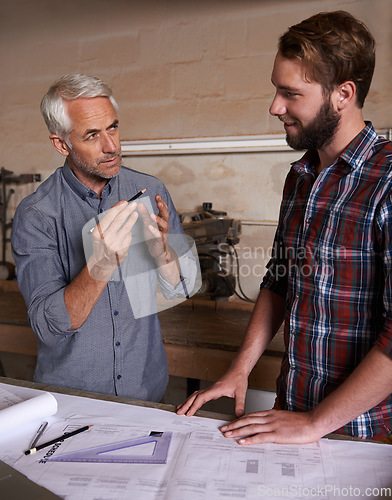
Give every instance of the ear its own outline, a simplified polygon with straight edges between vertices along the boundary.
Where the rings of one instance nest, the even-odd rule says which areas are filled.
[[[49,137],[53,145],[58,152],[64,156],[68,156],[70,152],[69,146],[68,146],[63,138],[57,135],[53,134],[49,136]]]
[[[346,108],[350,105],[356,104],[356,86],[354,82],[350,81],[346,81],[340,85],[336,90],[336,105],[338,110],[342,110]]]

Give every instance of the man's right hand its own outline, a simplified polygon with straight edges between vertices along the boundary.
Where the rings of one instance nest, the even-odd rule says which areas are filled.
[[[245,400],[248,383],[248,379],[247,375],[231,370],[229,370],[225,375],[208,389],[196,391],[182,404],[177,407],[177,414],[189,416],[193,416],[198,409],[208,401],[217,399],[224,396],[236,399],[235,400],[235,414],[238,418],[243,415],[245,411]]]
[[[129,203],[124,200],[114,205],[97,224],[92,233],[93,245],[93,254],[87,264],[90,275],[93,279],[100,281],[108,281],[115,270],[124,260],[127,256],[132,239],[132,229],[138,217],[138,213],[135,210],[137,206],[136,202]]]

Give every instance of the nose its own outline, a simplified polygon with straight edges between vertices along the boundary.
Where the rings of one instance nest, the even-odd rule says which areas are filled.
[[[279,116],[283,115],[287,113],[287,110],[284,101],[284,99],[277,94],[279,93],[276,93],[274,98],[271,104],[269,109],[269,113],[273,116]]]
[[[103,137],[103,141],[102,148],[103,152],[107,153],[111,153],[116,151],[118,149],[118,145],[117,145],[114,137],[113,137],[109,134],[104,134]]]

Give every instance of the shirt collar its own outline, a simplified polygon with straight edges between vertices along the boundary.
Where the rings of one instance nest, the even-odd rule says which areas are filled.
[[[366,122],[366,126],[361,131],[351,142],[346,149],[340,156],[340,158],[351,166],[353,170],[360,167],[365,162],[374,154],[374,150],[376,143],[378,140],[378,136],[370,122]]]
[[[373,127],[371,122],[365,122],[366,126],[361,131],[351,142],[334,163],[336,165],[340,159],[353,170],[360,167],[368,158],[372,156],[378,137],[378,136]],[[294,168],[301,173],[314,174],[315,172],[313,165],[318,161],[318,156],[316,151],[308,150],[301,159],[292,163],[293,168]]]
[[[83,184],[74,174],[66,160],[63,167],[63,175],[66,181],[73,191],[83,200],[89,199],[98,198],[97,193]],[[103,189],[102,194],[102,198],[109,196],[118,181],[117,176],[110,179],[109,180]]]

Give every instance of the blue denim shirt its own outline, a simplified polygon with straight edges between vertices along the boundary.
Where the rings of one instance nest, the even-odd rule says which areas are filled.
[[[117,201],[130,198],[145,187],[154,211],[158,213],[154,195],[159,194],[167,203],[170,213],[170,234],[183,234],[181,225],[168,191],[160,181],[152,176],[122,167],[118,176],[109,180],[103,190],[100,200],[97,194],[83,184],[76,178],[66,162],[64,167],[58,169],[30,195],[21,202],[16,211],[11,238],[13,255],[17,266],[18,283],[27,305],[29,322],[39,340],[37,363],[34,377],[35,381],[61,386],[159,402],[163,395],[168,382],[168,366],[157,313],[135,318],[123,279],[111,279],[85,323],[76,330],[70,330],[70,319],[64,303],[64,290],[86,264],[82,234],[82,230],[87,222],[113,206]],[[191,290],[193,277],[181,268],[185,280]],[[172,290],[174,294],[183,292],[183,282],[180,288]]]

